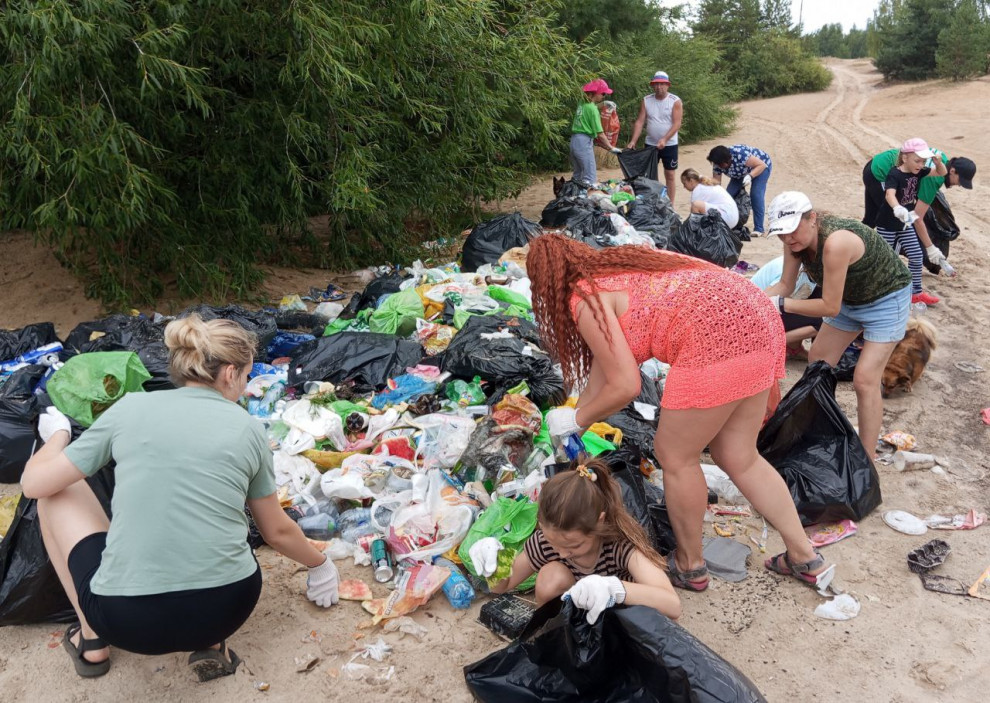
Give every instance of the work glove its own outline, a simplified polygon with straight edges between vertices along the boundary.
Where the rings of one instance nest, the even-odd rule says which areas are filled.
[[[934,245],[925,248],[925,252],[931,264],[935,266],[940,266],[948,260],[943,253]]]
[[[576,409],[569,407],[559,407],[551,410],[545,416],[544,421],[551,437],[566,437],[576,433],[580,434],[584,431],[576,422]]]
[[[748,188],[751,184],[752,180],[752,178],[750,174],[746,174],[742,180],[743,180],[743,186]]]
[[[45,413],[40,414],[38,420],[38,432],[43,442],[48,443],[51,438],[56,432],[64,430],[71,437],[71,427],[69,419],[54,406],[49,406]]]
[[[614,154],[618,154],[622,153],[622,149],[621,149],[617,147],[611,147],[610,152]]]
[[[330,557],[326,556],[325,562],[318,566],[310,568],[307,580],[307,598],[321,607],[327,608],[338,603],[339,599],[338,589],[339,585],[339,578],[337,569]]]
[[[497,562],[498,554],[504,547],[500,541],[493,537],[486,537],[479,540],[472,545],[468,551],[470,558],[474,565],[477,575],[487,578],[493,575],[497,568]]]
[[[782,314],[784,311],[783,307],[783,303],[784,297],[779,295],[770,296],[770,301],[778,311]]]
[[[570,599],[575,606],[588,611],[586,617],[589,624],[594,625],[601,614],[605,609],[624,602],[626,593],[621,581],[616,576],[602,576],[594,574],[584,577],[562,595],[562,599]]]
[[[893,208],[893,216],[903,223],[908,224],[910,220],[910,212],[903,206],[899,205]]]

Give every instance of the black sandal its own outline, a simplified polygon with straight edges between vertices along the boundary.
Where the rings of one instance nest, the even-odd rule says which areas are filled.
[[[676,549],[667,556],[668,568],[668,576],[673,586],[681,589],[699,592],[706,590],[708,588],[710,581],[708,568],[706,563],[695,569],[684,571],[680,571],[676,564],[675,555]]]
[[[82,677],[93,678],[101,676],[107,673],[110,667],[111,663],[109,658],[100,662],[92,662],[84,658],[84,652],[107,648],[108,644],[100,638],[86,639],[81,635],[81,624],[78,622],[68,627],[63,637],[63,647],[68,653],[73,662],[77,674]],[[80,637],[78,645],[73,644],[71,640],[78,633]]]
[[[225,676],[234,674],[241,660],[235,652],[227,647],[226,642],[222,640],[219,649],[213,649],[197,650],[189,655],[188,664],[192,666],[200,682],[207,682]]]

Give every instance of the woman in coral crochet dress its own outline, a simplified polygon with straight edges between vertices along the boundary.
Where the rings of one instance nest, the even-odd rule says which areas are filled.
[[[575,408],[557,408],[546,415],[550,433],[559,436],[578,432],[622,409],[640,393],[640,364],[652,357],[671,365],[666,381],[654,450],[661,464],[667,505],[678,547],[668,560],[671,582],[681,588],[700,591],[708,587],[708,570],[702,552],[702,528],[708,493],[699,458],[705,447],[756,509],[780,532],[787,550],[765,562],[767,568],[813,585],[827,585],[834,571],[810,545],[784,480],[757,452],[756,439],[764,417],[770,391],[784,375],[784,331],[778,314],[763,292],[741,276],[700,260],[670,252],[627,246],[597,250],[563,236],[547,234],[532,241],[526,265],[532,284],[534,310],[545,349],[561,363],[566,383],[574,389],[584,386]]]

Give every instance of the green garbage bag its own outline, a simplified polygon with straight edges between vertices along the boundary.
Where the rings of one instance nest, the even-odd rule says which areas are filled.
[[[54,373],[47,385],[47,391],[57,409],[86,427],[90,427],[100,414],[129,392],[143,392],[143,383],[152,377],[136,353],[121,351],[83,353],[70,358],[63,367]]]
[[[371,314],[369,325],[372,332],[378,333],[393,334],[406,337],[416,330],[416,320],[425,317],[425,308],[418,293],[415,289],[411,288],[391,295]]]
[[[538,505],[526,499],[516,500],[500,497],[481,513],[469,530],[458,550],[458,555],[466,568],[473,574],[478,575],[469,554],[470,547],[480,539],[487,537],[496,537],[505,548],[499,552],[496,571],[487,579],[489,587],[510,576],[512,563],[516,556],[523,548],[526,541],[536,528]],[[534,574],[516,588],[520,591],[531,590],[535,585],[536,574]]]
[[[488,294],[492,299],[506,303],[512,306],[516,306],[528,311],[532,309],[532,304],[523,295],[505,287],[491,284],[488,288]]]

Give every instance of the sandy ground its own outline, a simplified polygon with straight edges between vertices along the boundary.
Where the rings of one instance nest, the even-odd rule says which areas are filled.
[[[820,620],[811,613],[820,600],[811,590],[767,574],[754,553],[747,580],[737,584],[716,581],[706,594],[685,593],[683,625],[748,675],[771,701],[982,701],[990,684],[985,652],[990,639],[990,602],[927,592],[905,566],[905,554],[933,536],[909,537],[894,532],[879,519],[881,510],[899,508],[922,515],[988,508],[988,428],[980,423],[979,410],[990,404],[986,374],[968,375],[953,365],[962,360],[990,368],[985,332],[990,326],[990,276],[987,272],[990,220],[983,206],[990,194],[985,174],[971,192],[953,188],[948,197],[964,233],[952,246],[952,261],[960,274],[954,279],[925,277],[925,286],[944,299],[926,315],[939,329],[939,348],[913,393],[886,401],[884,429],[903,429],[917,435],[920,450],[946,456],[948,475],[920,472],[901,474],[880,465],[885,505],[860,523],[859,534],[825,550],[839,564],[838,581],[860,599],[863,610],[857,619],[842,623]],[[231,643],[246,662],[235,676],[200,686],[185,668],[185,655],[144,657],[116,651],[110,674],[90,682],[76,677],[59,645],[62,626],[46,625],[0,629],[0,689],[5,700],[99,701],[110,700],[314,700],[331,695],[335,700],[460,702],[470,700],[461,667],[504,645],[476,622],[478,603],[468,612],[454,611],[441,595],[413,616],[430,632],[422,643],[393,634],[384,637],[395,648],[387,663],[396,666],[391,682],[380,684],[347,680],[338,671],[360,643],[376,639],[376,632],[356,628],[365,618],[357,603],[344,603],[326,612],[309,604],[302,595],[305,576],[289,562],[265,548],[260,554],[266,585],[258,609]],[[985,108],[990,102],[990,80],[953,84],[940,82],[880,87],[879,76],[866,61],[833,61],[835,80],[828,92],[743,103],[737,131],[728,138],[681,149],[681,167],[705,168],[704,156],[714,143],[749,143],[766,149],[775,161],[768,196],[790,188],[807,191],[818,207],[859,218],[862,211],[861,168],[872,154],[918,135],[950,153],[970,156],[986,172],[990,165]],[[38,320],[53,320],[63,335],[76,323],[99,315],[99,310],[45,250],[33,247],[28,236],[12,235],[0,266],[0,326],[14,327]],[[954,550],[941,572],[971,583],[990,562],[989,526],[973,532],[940,532]],[[267,287],[273,294],[304,290],[327,280],[325,271],[274,271]],[[535,219],[552,195],[549,178],[533,185],[517,200],[500,204]],[[743,258],[761,264],[781,253],[779,242],[759,240],[746,245]],[[323,658],[312,672],[295,673],[294,658],[310,653]],[[855,403],[851,384],[841,384],[838,397],[855,424]],[[369,569],[344,565],[341,575],[372,581]],[[802,364],[789,362],[787,386],[801,376]],[[270,684],[267,694],[255,690],[261,680]],[[769,549],[779,551],[780,541],[772,534]],[[677,210],[686,211],[682,192]],[[163,300],[162,310],[177,303]]]

